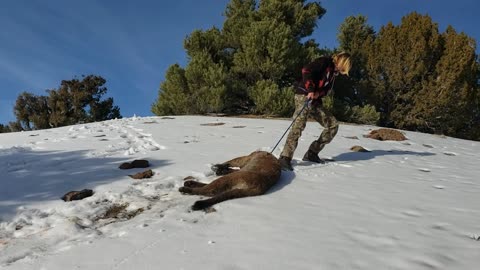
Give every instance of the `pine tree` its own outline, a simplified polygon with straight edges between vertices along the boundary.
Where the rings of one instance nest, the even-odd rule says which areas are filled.
[[[190,61],[184,69],[177,65],[169,69],[161,85],[157,101],[152,106],[152,112],[159,115],[190,113],[255,111],[256,95],[251,95],[251,89],[265,84],[256,84],[261,81],[273,82],[275,86],[269,85],[274,90],[273,97],[288,98],[283,89],[288,89],[298,76],[302,65],[311,60],[314,55],[319,53],[313,40],[302,41],[311,34],[316,26],[316,21],[326,12],[317,2],[307,3],[303,0],[265,0],[257,2],[250,0],[232,0],[227,6],[225,13],[226,19],[222,30],[214,28],[204,31],[196,30],[185,39],[184,46]],[[188,105],[188,109],[174,109],[172,98],[190,100],[184,104],[180,101],[180,107]],[[290,104],[290,101],[281,101],[282,104]],[[291,110],[286,108],[285,113]],[[178,78],[182,78],[180,84]]]
[[[119,108],[113,105],[113,98],[109,98],[102,100],[103,95],[107,93],[107,88],[103,86],[107,81],[99,76],[89,75],[80,80],[75,78],[71,80],[64,80],[58,89],[47,90],[48,96],[39,96],[26,92],[21,93],[17,99],[14,109],[14,113],[17,120],[10,125],[11,129],[15,131],[22,130],[43,129],[53,127],[57,127],[74,124],[82,122],[88,122],[101,121],[121,117]]]
[[[14,114],[17,120],[21,127],[21,130],[31,130],[32,128],[31,117],[34,113],[34,111],[35,95],[31,93],[26,92],[22,92],[18,97],[14,106]]]
[[[168,68],[165,77],[165,81],[163,81],[160,87],[158,100],[152,105],[152,112],[157,115],[178,115],[194,113],[192,106],[192,101],[190,97],[190,92],[185,74],[185,70],[176,63]]]
[[[0,133],[7,133],[11,132],[11,131],[8,125],[7,126],[2,124],[0,124]]]

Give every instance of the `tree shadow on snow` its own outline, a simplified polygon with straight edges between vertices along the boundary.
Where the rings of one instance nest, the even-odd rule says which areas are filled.
[[[93,189],[97,186],[120,180],[124,180],[127,175],[136,173],[145,169],[122,170],[118,168],[121,163],[132,161],[133,157],[120,158],[116,157],[94,157],[86,155],[92,152],[86,150],[76,151],[33,151],[22,148],[12,148],[7,151],[0,151],[0,219],[14,216],[18,207],[33,202],[57,200],[66,193],[73,190]],[[152,169],[170,164],[169,160],[153,160],[148,158]]]
[[[397,156],[395,155],[401,156],[408,155],[425,157],[426,156],[431,156],[436,155],[435,153],[425,152],[404,151],[402,150],[372,150],[369,152],[351,152],[343,153],[332,158],[336,161],[354,161],[369,160],[379,156]]]

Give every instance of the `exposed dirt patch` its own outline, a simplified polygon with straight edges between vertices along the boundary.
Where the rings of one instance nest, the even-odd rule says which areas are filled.
[[[128,202],[123,204],[115,204],[110,207],[105,213],[104,215],[98,217],[96,220],[97,221],[104,219],[117,219],[128,220],[143,212],[145,210],[142,208],[140,208],[133,211],[127,211],[127,207],[129,206]]]
[[[403,141],[408,139],[404,136],[404,134],[397,130],[392,129],[380,128],[382,129],[372,130],[369,135],[365,135],[365,137],[382,141],[390,140],[395,141]]]
[[[140,179],[151,178],[154,174],[155,173],[151,170],[146,170],[148,171],[140,172],[138,173],[133,175],[129,175],[131,178],[139,180],[137,179]]]
[[[226,124],[222,122],[214,122],[216,123],[211,123],[199,124],[202,126],[220,126]]]

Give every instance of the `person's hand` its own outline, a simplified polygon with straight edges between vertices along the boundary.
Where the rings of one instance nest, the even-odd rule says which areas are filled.
[[[319,93],[317,92],[310,92],[307,94],[307,98],[310,100],[313,100],[318,98],[319,97]]]

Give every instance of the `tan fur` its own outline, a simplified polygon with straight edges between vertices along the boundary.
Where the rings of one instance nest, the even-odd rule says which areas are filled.
[[[184,186],[179,189],[180,192],[187,194],[209,196],[209,199],[196,201],[192,208],[194,210],[200,210],[220,202],[236,198],[261,195],[267,191],[279,180],[281,173],[281,167],[277,158],[268,152],[262,151],[256,151],[247,156],[239,157],[217,165],[228,167],[239,167],[239,170],[228,169],[227,174],[215,180],[209,184],[206,184],[190,180],[184,182]]]

